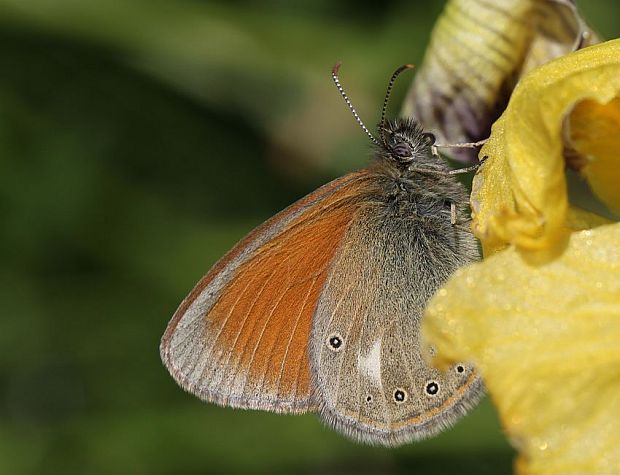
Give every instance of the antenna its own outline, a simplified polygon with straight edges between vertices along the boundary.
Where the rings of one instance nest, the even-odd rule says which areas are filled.
[[[351,111],[355,119],[368,136],[376,145],[380,145],[376,139],[367,128],[364,124],[354,108],[344,90],[341,85],[338,77],[338,73],[341,63],[339,62],[334,65],[332,72],[332,78],[338,90],[344,99],[346,103]]]
[[[384,133],[385,125],[385,117],[391,92],[396,79],[402,72],[408,69],[411,69],[415,66],[411,64],[406,64],[399,67],[392,75],[387,88],[383,105],[379,127],[380,132],[381,140],[385,145],[385,141],[386,142]]]

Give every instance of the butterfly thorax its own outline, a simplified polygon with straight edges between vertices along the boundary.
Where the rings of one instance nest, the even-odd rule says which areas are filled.
[[[463,221],[467,219],[468,212],[467,205],[468,197],[465,189],[452,175],[448,175],[450,168],[442,158],[433,154],[431,149],[434,142],[432,134],[425,133],[421,126],[413,119],[398,119],[386,124],[383,130],[384,139],[375,150],[375,158],[368,169],[375,175],[379,183],[377,199],[386,204],[386,211],[408,218],[437,216],[450,211],[451,202],[456,205],[457,214]]]

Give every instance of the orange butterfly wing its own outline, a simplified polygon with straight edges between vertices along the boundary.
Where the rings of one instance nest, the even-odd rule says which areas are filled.
[[[357,205],[370,190],[369,175],[365,170],[347,175],[324,186],[286,209],[254,230],[217,263],[184,300],[170,322],[162,339],[161,350],[162,359],[176,381],[188,391],[205,400],[235,407],[264,409],[279,412],[303,412],[314,409],[308,354],[308,343],[313,317],[322,288],[330,272],[330,265],[342,239],[357,210]]]

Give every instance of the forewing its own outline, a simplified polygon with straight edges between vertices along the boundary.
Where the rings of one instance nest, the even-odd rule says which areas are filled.
[[[459,365],[444,373],[428,366],[422,357],[419,345],[419,330],[421,314],[429,298],[456,268],[478,258],[476,241],[469,231],[457,226],[450,226],[450,216],[424,217],[402,216],[379,203],[368,203],[357,214],[335,259],[331,275],[323,290],[315,315],[310,356],[322,417],[327,423],[343,433],[360,441],[385,445],[396,445],[431,435],[449,426],[480,398],[482,383],[472,368],[465,364]]]
[[[357,204],[367,185],[366,172],[357,172],[334,181],[304,198],[277,215],[252,232],[219,261],[184,300],[170,322],[162,339],[161,348],[162,359],[176,381],[184,388],[204,400],[236,407],[265,409],[280,412],[303,412],[314,408],[310,385],[308,345],[312,317],[334,255],[357,209]]]

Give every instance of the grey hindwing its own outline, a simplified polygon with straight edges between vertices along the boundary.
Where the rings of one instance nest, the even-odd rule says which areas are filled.
[[[345,435],[361,442],[392,446],[433,435],[451,425],[479,400],[483,390],[482,383],[471,366],[462,363],[444,373],[427,365],[421,354],[419,342],[420,318],[428,300],[458,267],[479,259],[477,241],[466,227],[450,225],[449,210],[430,216],[411,215],[380,203],[368,203],[359,209],[333,262],[331,274],[322,291],[314,317],[309,349],[310,362],[316,396],[323,421]]]

